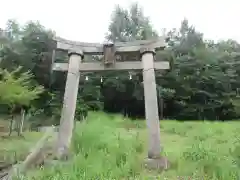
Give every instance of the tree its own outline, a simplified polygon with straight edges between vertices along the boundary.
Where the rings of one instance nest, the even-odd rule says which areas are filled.
[[[156,56],[156,60],[164,59],[170,61],[171,65],[171,70],[164,74],[156,72],[156,78],[161,117],[172,119],[180,119],[184,120],[199,119],[226,120],[240,117],[239,107],[240,107],[239,93],[240,81],[240,44],[233,40],[221,41],[217,43],[211,40],[204,40],[204,34],[198,31],[193,25],[189,24],[188,20],[184,19],[179,27],[174,28],[170,31],[165,33],[169,37],[168,46],[164,51],[159,51]],[[62,99],[64,91],[66,74],[59,72],[52,73],[51,68],[52,59],[51,58],[53,46],[52,39],[54,32],[47,29],[37,22],[29,22],[22,26],[12,19],[7,23],[5,36],[0,35],[0,64],[3,69],[7,69],[10,72],[22,65],[22,71],[30,71],[35,81],[44,87],[45,91],[37,101],[38,109],[44,109],[44,114],[52,116],[54,111],[59,115],[62,104]],[[144,103],[142,81],[142,73],[134,72],[115,72],[90,73],[86,74],[81,73],[82,76],[88,76],[89,80],[84,82],[84,77],[80,79],[80,84],[77,108],[77,118],[85,112],[89,110],[102,109],[108,112],[120,112],[132,117],[144,117]],[[121,41],[132,41],[140,39],[150,39],[158,36],[156,32],[152,27],[149,18],[145,16],[141,7],[135,2],[128,10],[117,5],[113,12],[106,36],[106,39],[114,42]],[[67,61],[67,55],[63,53],[56,53],[56,57],[57,61]],[[100,61],[102,57],[86,57],[85,61],[91,60]],[[51,93],[56,95],[58,103],[51,105],[52,99]],[[132,79],[130,81],[129,74],[131,74]],[[129,60],[130,55],[124,60]]]
[[[23,25],[18,24],[18,22],[14,20],[9,20],[6,26],[5,31],[7,35],[1,42],[0,38],[0,44],[2,41],[2,49],[0,49],[1,68],[11,71],[15,70],[18,66],[22,66],[22,71],[29,71],[33,75],[32,79],[34,79],[40,85],[44,86],[45,91],[41,94],[41,98],[39,98],[35,104],[37,109],[44,109],[44,114],[49,108],[51,99],[51,95],[52,87],[56,86],[57,83],[63,84],[64,87],[64,82],[60,81],[59,80],[56,84],[56,80],[52,77],[51,65],[52,61],[52,55],[54,44],[52,37],[54,36],[54,32],[45,28],[38,22],[30,21]],[[46,115],[50,113],[46,112]]]
[[[109,110],[113,112],[122,112],[126,115],[132,116],[133,115],[144,115],[144,103],[143,92],[142,77],[142,73],[132,72],[127,73],[111,72],[104,72],[103,75],[105,77],[102,88],[102,92],[104,97],[104,103],[105,109]],[[149,18],[144,15],[143,10],[138,3],[133,3],[129,9],[125,9],[119,6],[116,6],[113,12],[110,24],[108,29],[109,31],[106,36],[106,39],[115,42],[122,42],[138,40],[144,40],[153,38],[158,36],[155,30],[151,26]],[[129,77],[129,73],[133,76],[131,81]],[[131,56],[130,56],[125,60],[130,60]]]
[[[34,86],[32,81],[33,75],[28,72],[21,72],[22,67],[20,67],[11,72],[6,71],[8,70],[1,70],[0,91],[0,103],[4,104],[8,106],[9,106],[12,116],[14,113],[18,113],[20,112],[18,111],[23,109],[23,107],[28,107],[33,100],[37,99],[42,92],[43,92],[43,87],[41,86],[35,85]],[[10,129],[10,136],[12,131],[13,117],[11,122]],[[22,118],[21,126],[19,126],[19,132],[21,132],[21,129],[23,125],[23,120]]]
[[[138,3],[134,3],[130,6],[129,10],[122,8],[118,5],[116,6],[114,11],[113,12],[111,22],[108,29],[109,31],[107,34],[106,38],[111,41],[116,42],[114,41],[123,42],[137,40],[144,40],[149,39],[153,37],[157,37],[157,33],[151,26],[149,18],[144,15],[143,10],[139,5]]]
[[[210,42],[203,42],[203,35],[195,30],[194,26],[189,26],[187,19],[183,20],[179,31],[175,30],[169,32],[170,40],[169,45],[172,52],[174,61],[172,62],[173,67],[170,73],[163,77],[163,81],[167,87],[175,91],[175,96],[168,100],[168,105],[167,109],[174,109],[174,112],[168,111],[171,116],[182,119],[224,119],[228,117],[234,117],[233,106],[231,102],[233,95],[232,83],[236,77],[235,71],[231,65],[233,61],[232,55],[224,50],[220,50],[219,47],[223,47]],[[226,49],[234,49],[229,47]],[[233,43],[230,43],[232,47]],[[234,47],[238,47],[235,44]],[[231,61],[230,64],[227,62]]]

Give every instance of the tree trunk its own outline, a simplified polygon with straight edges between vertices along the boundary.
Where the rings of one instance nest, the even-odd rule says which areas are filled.
[[[11,119],[9,129],[9,136],[11,136],[13,128],[13,126],[14,116],[12,114]]]
[[[24,123],[25,117],[25,110],[23,109],[21,109],[21,118],[20,125],[18,129],[18,135],[19,137],[22,133]]]

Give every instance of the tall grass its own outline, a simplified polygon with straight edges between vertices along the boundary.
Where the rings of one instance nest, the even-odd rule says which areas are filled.
[[[37,132],[27,132],[23,134],[25,136],[21,137],[18,137],[17,135],[9,137],[1,137],[0,135],[0,162],[7,162],[11,163],[15,161],[21,161],[25,159],[29,152],[33,145],[34,146],[38,140],[39,139],[41,138],[42,134]]]
[[[181,178],[186,179],[232,180],[238,180],[240,176],[240,127],[238,122],[228,123],[191,122],[161,121],[161,137],[164,147],[164,153],[168,158],[172,165],[170,169],[161,173],[154,171],[148,171],[144,169],[142,165],[146,154],[147,146],[147,133],[144,121],[131,121],[120,116],[108,115],[101,113],[91,113],[85,122],[79,123],[75,129],[72,146],[73,158],[66,163],[59,164],[53,167],[48,167],[29,174],[27,179],[36,179],[40,180],[51,179],[77,180],[78,179],[94,180],[109,179],[168,179],[172,180]]]

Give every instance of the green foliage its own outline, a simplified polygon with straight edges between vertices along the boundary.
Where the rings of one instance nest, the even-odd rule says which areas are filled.
[[[174,28],[168,32],[165,29],[164,34],[168,36],[168,47],[156,54],[156,60],[165,60],[170,62],[172,69],[165,73],[156,71],[156,78],[159,102],[164,107],[159,109],[159,111],[163,110],[163,116],[172,119],[177,119],[188,120],[195,119],[222,120],[239,119],[240,115],[239,109],[240,105],[239,97],[240,79],[240,44],[233,40],[221,41],[217,43],[204,40],[204,34],[196,30],[194,26],[189,24],[187,19],[184,19],[179,27]],[[66,73],[51,71],[53,43],[52,38],[55,33],[47,29],[37,22],[29,22],[21,26],[15,20],[10,20],[5,29],[9,32],[5,38],[0,38],[1,47],[0,51],[1,67],[10,71],[22,65],[24,71],[30,71],[33,75],[38,84],[44,86],[46,94],[41,96],[36,103],[37,107],[44,110],[44,113],[49,115],[56,114],[60,115],[65,86],[66,77]],[[144,97],[142,80],[142,73],[136,72],[115,72],[88,73],[89,81],[83,83],[85,74],[81,73],[79,95],[78,93],[77,118],[89,110],[98,110],[102,109],[109,112],[120,112],[133,117],[144,117]],[[114,42],[123,41],[132,41],[142,39],[150,39],[158,36],[151,24],[149,18],[144,15],[143,10],[139,4],[134,3],[127,9],[117,6],[113,11],[106,38],[107,39]],[[63,53],[56,53],[56,60],[60,62],[68,62],[67,55]],[[86,56],[84,61],[100,61],[102,57],[96,56]],[[52,96],[47,95],[57,92],[57,101],[52,102]],[[132,80],[129,80],[129,73],[132,73]],[[102,75],[103,83],[99,82]],[[129,56],[126,60],[131,60]]]
[[[139,5],[138,3],[134,3],[130,6],[129,10],[123,8],[117,5],[114,10],[112,16],[111,22],[108,29],[109,29],[109,33],[108,33],[106,38],[115,42],[116,41],[124,42],[128,41],[139,40],[148,39],[153,37],[157,37],[157,34],[153,29],[150,23],[150,19],[145,16],[144,15],[143,10]]]
[[[4,137],[0,136],[0,158],[1,162],[6,162],[13,163],[17,160],[18,161],[23,161],[29,153],[29,151],[36,143],[41,137],[44,134],[37,132],[26,132],[22,134],[24,137],[24,138],[14,135],[13,135],[10,137],[6,138],[6,136]],[[0,119],[0,124],[2,124],[2,122]]]
[[[39,96],[43,91],[43,87],[41,86],[33,86],[31,81],[33,77],[29,72],[25,72],[21,73],[21,67],[20,67],[15,70],[11,72],[9,72],[6,70],[1,70],[1,77],[2,77],[0,81],[0,103],[8,105],[12,107],[17,106],[15,105],[21,106],[26,105],[24,106],[29,106],[30,102],[33,100],[37,99]]]
[[[121,116],[91,112],[87,120],[77,124],[74,135],[72,145],[73,159],[65,164],[59,164],[53,167],[48,167],[37,171],[29,172],[27,179],[35,178],[36,179],[102,179],[191,179],[221,180],[230,179],[236,180],[240,178],[239,153],[239,138],[238,133],[239,131],[238,122],[224,123],[194,122],[189,122],[183,123],[176,121],[161,121],[161,135],[164,146],[164,153],[171,162],[171,168],[161,173],[154,171],[148,171],[142,166],[147,150],[147,131],[145,122],[141,121],[132,121]]]

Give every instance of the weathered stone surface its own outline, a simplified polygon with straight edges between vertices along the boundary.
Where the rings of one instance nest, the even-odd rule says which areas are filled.
[[[165,170],[169,169],[170,165],[170,163],[166,157],[159,157],[161,158],[152,159],[148,159],[150,158],[145,159],[144,164],[146,168],[150,169],[161,170]]]

